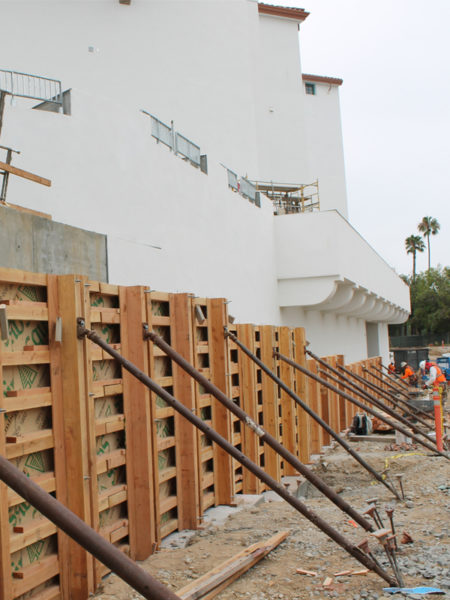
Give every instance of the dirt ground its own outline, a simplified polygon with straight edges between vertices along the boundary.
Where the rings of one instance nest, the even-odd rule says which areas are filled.
[[[179,547],[180,539],[175,536],[169,545],[142,563],[142,567],[175,591],[255,542],[266,539],[279,531],[290,530],[289,536],[280,546],[216,597],[220,600],[250,598],[255,600],[274,599],[341,598],[345,600],[383,600],[390,596],[382,590],[388,585],[375,574],[335,577],[337,571],[362,569],[364,567],[272,492],[265,492],[257,504],[232,513],[222,525],[211,523],[190,536],[187,547]],[[386,507],[395,507],[394,524],[399,534],[406,530],[414,542],[401,545],[397,555],[406,586],[435,586],[450,592],[450,549],[448,544],[450,531],[450,463],[443,458],[430,456],[424,449],[396,452],[385,449],[385,443],[357,442],[354,446],[378,472],[389,466],[391,478],[395,473],[404,473],[405,501],[396,501],[388,489],[376,481],[339,446],[327,449],[314,466],[315,471],[346,498],[351,505],[362,512],[367,508],[366,499],[378,497],[381,517],[387,526]],[[347,537],[357,543],[367,537],[364,531],[349,524],[349,517],[324,497],[306,494],[305,503]],[[105,578],[96,600],[137,598],[141,597],[113,574]],[[385,556],[375,539],[369,537],[371,550],[380,561],[385,561]],[[296,574],[296,568],[317,572],[317,577]],[[332,586],[325,590],[322,585],[326,577],[333,578]],[[291,491],[296,494],[297,484],[293,481]]]

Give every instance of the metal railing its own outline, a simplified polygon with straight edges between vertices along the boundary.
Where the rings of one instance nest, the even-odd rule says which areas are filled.
[[[155,116],[145,110],[141,109],[142,112],[151,118],[151,134],[157,141],[162,143],[167,146],[176,154],[190,161],[194,166],[202,168],[202,158],[199,146],[180,133],[175,130],[173,120],[170,126],[163,122]]]
[[[220,164],[225,168],[227,172],[228,186],[233,190],[239,193],[246,198],[259,207],[261,206],[260,198],[260,194],[257,190],[256,186],[245,177],[239,177],[237,174],[222,163]]]
[[[7,70],[0,69],[0,92],[13,96],[33,99],[56,104],[62,108],[63,104],[63,97],[61,81],[40,76]]]

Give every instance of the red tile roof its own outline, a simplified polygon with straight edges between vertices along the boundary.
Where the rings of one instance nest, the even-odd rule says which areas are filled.
[[[258,9],[259,13],[269,15],[282,17],[292,19],[301,22],[305,20],[308,16],[310,14],[303,9],[299,8],[294,8],[281,6],[271,5],[263,3],[258,3]]]
[[[316,75],[308,74],[302,74],[302,77],[303,81],[311,82],[324,83],[331,85],[338,85],[338,86],[342,85],[343,81],[342,79],[338,78],[328,77]]]

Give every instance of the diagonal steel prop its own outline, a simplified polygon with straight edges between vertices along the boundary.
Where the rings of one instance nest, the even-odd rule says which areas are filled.
[[[404,391],[407,391],[407,385],[406,385],[398,374],[394,372],[389,371],[388,367],[387,367],[383,364],[381,364],[382,368],[387,372],[388,377],[400,387],[404,387]]]
[[[421,430],[416,424],[412,423],[405,418],[401,415],[397,414],[393,409],[386,405],[385,406],[384,410],[399,421],[411,428],[415,433],[424,437],[431,442],[435,444],[435,440],[426,433]],[[357,381],[364,385],[366,380],[358,375],[348,370],[344,367],[338,364],[339,369],[343,371],[347,375],[353,377]],[[408,436],[411,437],[411,435]]]
[[[430,419],[428,420],[434,421],[434,418],[429,414],[420,409],[415,407],[411,405],[406,401],[406,403],[409,407],[412,412],[416,415],[418,414],[425,418]],[[399,393],[404,392],[404,389],[400,390],[391,384],[391,387],[397,398]],[[381,370],[374,365],[370,366],[384,377],[385,375]],[[406,395],[407,398],[410,399],[410,393],[408,387],[408,392]],[[382,380],[386,382],[386,377]],[[405,397],[405,393],[401,394]]]
[[[318,362],[345,381],[354,388],[356,394],[364,398],[372,404],[376,406],[381,410],[385,412],[411,429],[418,434],[426,438],[430,443],[434,444],[435,442],[430,436],[422,431],[415,425],[402,416],[397,413],[390,407],[364,390],[340,371],[331,366],[325,361],[308,350],[305,351],[308,354]],[[358,377],[340,365],[338,365],[340,369],[347,372],[355,377]],[[381,420],[387,422],[383,416],[381,414]],[[433,445],[433,452],[440,452],[436,449],[435,451]],[[409,432],[407,437],[412,437]],[[365,380],[361,380],[364,386]],[[400,431],[397,426],[393,427]]]
[[[409,399],[409,393],[403,388],[393,385],[387,378],[383,378],[374,374],[369,372],[365,366],[365,368],[372,378],[373,377],[388,387],[392,391],[386,390],[383,391],[391,394],[393,393],[402,395],[404,398]],[[372,369],[379,371],[380,370],[373,365],[370,365]]]
[[[395,585],[396,579],[388,574],[381,568],[366,554],[336,530],[317,514],[289,492],[279,483],[208,425],[147,375],[108,344],[95,332],[86,328],[84,319],[77,318],[77,334],[80,339],[86,337],[103,349],[111,356],[125,369],[195,426],[214,442],[228,453],[241,464],[249,470],[319,529],[334,541],[364,566],[377,574],[391,585]],[[258,436],[261,432],[258,425],[248,418],[248,423]],[[150,332],[146,335],[156,338],[163,342],[156,334]]]
[[[405,417],[409,418],[413,418],[427,428],[429,428],[430,424],[423,420],[419,415],[415,413],[411,410],[411,406],[406,401],[401,398],[394,396],[391,392],[386,392],[386,397],[389,401],[395,405],[397,403],[398,408],[403,411]],[[367,373],[373,377],[377,377],[377,376],[369,372],[367,368],[363,367],[363,372]],[[381,389],[376,384],[372,384],[374,391],[377,389]],[[399,403],[402,406],[398,406]]]
[[[399,425],[360,401],[327,382],[326,380],[319,377],[312,373],[307,369],[296,363],[287,357],[278,353],[276,354],[287,363],[310,377],[354,404],[384,422],[404,435],[414,440],[419,444],[431,451],[433,454],[437,454],[449,460],[450,458],[447,454],[438,450],[433,446],[427,442],[418,438],[415,434]],[[399,417],[394,413],[394,418],[399,420]],[[412,425],[408,422],[406,422],[408,427]]]
[[[283,446],[271,435],[258,425],[257,434],[261,439],[291,465],[332,502],[359,524],[367,531],[374,531],[371,523],[356,510],[332,488],[327,485],[323,480]],[[144,324],[144,337],[151,340],[192,377],[198,382],[222,404],[245,424],[255,431],[255,425],[249,415],[229,398],[216,386],[197,370],[168,344],[153,332],[149,332],[147,326]]]
[[[0,454],[0,479],[69,536],[101,562],[108,567],[135,590],[148,600],[179,600],[181,598],[145,571],[121,551],[95,531],[76,515],[50,494],[45,491]]]
[[[339,378],[334,376],[327,370],[319,367],[318,372],[329,380],[334,382],[353,393],[361,397],[365,401],[367,401],[376,406],[381,410],[385,410],[386,406],[383,402],[378,400],[363,390],[358,386],[347,380],[347,378],[343,379],[345,377],[341,373]]]
[[[365,469],[377,480],[381,483],[399,500],[401,499],[396,490],[362,457],[325,421],[314,411],[276,375],[254,354],[232,333],[226,330],[226,335],[254,362],[285,392],[313,419]],[[274,350],[274,357],[279,353]]]

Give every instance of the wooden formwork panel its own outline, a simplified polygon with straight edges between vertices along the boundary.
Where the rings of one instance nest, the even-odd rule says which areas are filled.
[[[241,375],[239,367],[239,351],[238,347],[233,340],[227,337],[228,373],[228,383],[227,394],[238,407],[244,410],[243,395],[241,383]],[[232,414],[230,418],[231,432],[231,442],[239,451],[243,452],[244,434],[243,432],[245,427],[244,423],[237,417]],[[244,488],[243,483],[243,467],[236,459],[232,459],[231,474],[232,496],[243,492]],[[227,329],[237,337],[238,334],[236,325],[230,324]]]
[[[323,445],[323,429],[314,419],[310,418],[310,452],[313,454],[317,454],[321,452]],[[311,378],[308,378],[308,390],[311,409],[320,416],[322,416],[322,410],[323,406],[321,401],[320,384]],[[306,368],[313,373],[317,375],[317,365],[316,361],[312,359],[307,359]]]
[[[157,542],[170,533],[178,529],[195,529],[199,526],[200,510],[198,492],[197,434],[195,428],[161,398],[157,394],[151,393],[151,430],[155,495],[154,504]],[[189,362],[193,363],[191,302],[188,294],[171,294],[147,290],[145,294],[145,309],[147,326],[160,336]],[[148,373],[155,382],[191,410],[195,410],[194,384],[191,378],[154,344],[147,342],[148,350]]]
[[[2,416],[0,435],[0,453],[5,456],[21,471],[63,502],[66,498],[64,460],[64,438],[62,434],[60,352],[54,334],[58,301],[55,277],[0,269],[0,304],[6,305],[10,339],[0,341],[0,365],[2,388],[0,407],[5,411]],[[62,573],[62,566],[67,559],[67,544],[63,536],[58,534],[55,526],[19,496],[0,482],[0,599],[5,600],[43,595],[58,599],[68,585]]]
[[[86,344],[87,395],[86,402],[88,449],[90,460],[90,486],[92,518],[93,527],[107,540],[128,553],[129,547],[128,493],[127,474],[127,452],[125,438],[125,411],[122,369],[116,360],[99,347],[90,342]],[[122,351],[121,343],[123,330],[121,300],[118,287],[107,284],[92,282],[85,282],[84,318],[87,327],[93,330],[106,342],[118,351]],[[96,560],[95,565],[95,583],[99,584],[101,577],[110,571]]]
[[[280,406],[279,410],[280,426],[280,439],[287,450],[297,457],[299,456],[298,448],[297,415],[297,405],[293,399],[284,391],[279,388],[279,398]],[[293,331],[287,327],[278,327],[278,338],[276,339],[275,346],[280,353],[292,359],[293,359]],[[276,366],[277,374],[284,383],[295,393],[295,377],[294,368],[282,360],[276,360]],[[294,467],[284,461],[281,462],[282,476],[293,475],[297,473]]]
[[[224,328],[228,322],[226,301],[222,298],[210,299],[191,297],[193,356],[193,366],[227,395],[229,389],[228,376],[229,372],[227,346],[224,334]],[[220,504],[231,504],[233,495],[232,458],[217,445],[212,443],[204,434],[198,431],[197,438],[197,450],[199,474],[199,498],[201,515],[209,507]],[[232,441],[232,416],[226,407],[204,389],[202,385],[195,383],[196,414],[228,441]]]
[[[212,370],[210,352],[210,346],[211,332],[209,315],[210,309],[210,300],[203,298],[191,298],[192,322],[193,366],[208,379],[212,379]],[[197,430],[197,456],[199,472],[199,503],[201,515],[209,507],[216,505],[216,492],[214,447],[212,441],[204,434]],[[206,391],[202,385],[195,383],[195,403],[197,416],[212,427],[213,423],[213,397]]]
[[[301,461],[307,464],[310,460],[311,452],[311,419],[301,407],[296,405],[296,446],[298,450],[298,455]],[[294,362],[305,368],[307,367],[305,351],[306,345],[306,337],[304,328],[296,328],[291,331],[292,343],[292,355]],[[309,378],[298,370],[294,370],[294,389],[297,395],[309,406],[311,405]]]

